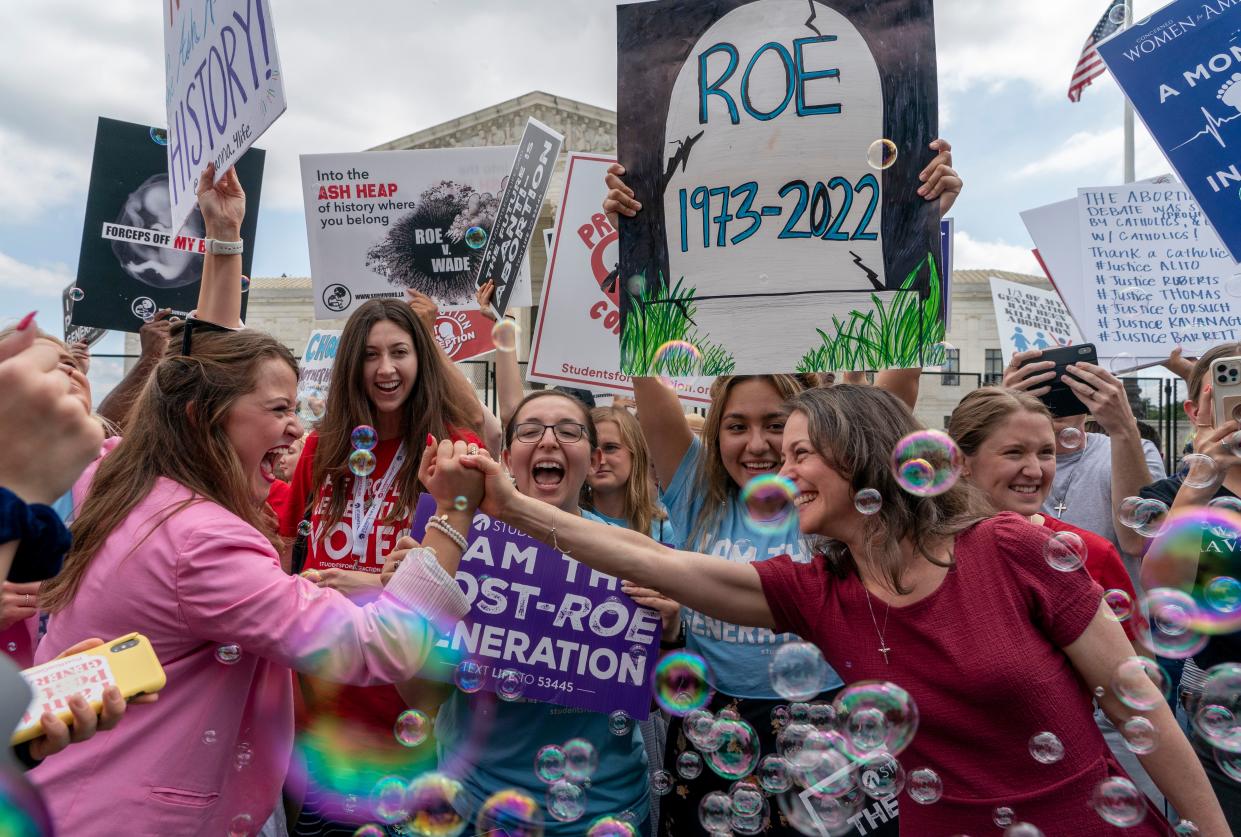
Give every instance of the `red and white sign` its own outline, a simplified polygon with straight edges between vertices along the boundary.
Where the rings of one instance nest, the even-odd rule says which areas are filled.
[[[434,336],[441,348],[452,361],[457,362],[468,360],[493,350],[492,329],[495,323],[479,311],[459,310],[444,312],[437,318],[434,329]]]
[[[597,155],[573,153],[567,158],[565,192],[557,215],[527,374],[527,380],[583,388],[597,393],[632,394],[631,377],[620,372],[620,285],[617,273],[619,234],[601,209],[606,192],[603,176],[615,159]],[[680,399],[698,404],[708,404],[711,378],[677,380]]]

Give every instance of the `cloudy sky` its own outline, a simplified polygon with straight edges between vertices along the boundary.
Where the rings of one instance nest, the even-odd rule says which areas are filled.
[[[298,155],[364,149],[537,89],[608,108],[616,107],[615,5],[604,0],[271,0],[289,109],[259,142],[268,152],[255,255],[254,275],[308,275],[309,266],[298,178]],[[1099,79],[1078,104],[1068,102],[1065,91],[1084,39],[1107,6],[1107,0],[1042,0],[1036,3],[942,0],[936,4],[941,134],[951,140],[967,190],[955,210],[957,267],[1037,271],[1019,211],[1075,195],[1076,187],[1103,185],[1121,180],[1122,97],[1110,78]],[[75,274],[97,116],[155,125],[165,124],[161,13],[155,0],[61,0],[22,4],[0,36],[0,322],[38,308],[46,325],[59,327],[59,293]],[[1167,164],[1138,124],[1137,175],[1143,177],[1167,171]],[[1164,4],[1159,0],[1135,0],[1139,17]],[[119,339],[108,338],[101,351],[121,351]]]

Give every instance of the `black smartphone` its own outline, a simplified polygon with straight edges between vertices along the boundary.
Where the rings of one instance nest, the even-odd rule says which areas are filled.
[[[1054,417],[1066,417],[1086,414],[1090,411],[1062,379],[1069,365],[1083,362],[1097,365],[1098,361],[1095,345],[1088,343],[1044,350],[1040,356],[1025,362],[1021,366],[1047,361],[1055,362],[1055,378],[1049,382],[1050,391],[1039,397]]]

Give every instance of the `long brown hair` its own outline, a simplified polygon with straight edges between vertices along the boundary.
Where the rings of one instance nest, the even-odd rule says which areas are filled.
[[[650,535],[653,521],[666,519],[668,515],[658,506],[649,475],[650,457],[640,425],[635,417],[626,409],[614,406],[596,408],[590,413],[596,427],[605,422],[616,423],[621,442],[631,455],[632,465],[630,476],[624,491],[623,513],[629,529]]]
[[[100,462],[89,491],[72,524],[73,543],[60,574],[44,584],[39,601],[49,611],[61,610],[73,600],[90,563],[111,534],[149,493],[161,476],[190,489],[193,498],[165,510],[158,519],[151,521],[148,537],[161,523],[194,502],[213,502],[240,518],[267,537],[278,551],[281,547],[274,518],[253,500],[252,487],[225,432],[226,417],[237,400],[255,389],[257,369],[268,360],[282,361],[296,374],[297,363],[288,349],[268,334],[249,330],[225,333],[195,332],[193,356],[166,356],[154,370],[133,408],[126,435],[113,451]],[[171,345],[177,345],[181,326],[173,326]]]
[[[802,382],[794,375],[729,376],[717,378],[710,389],[711,401],[702,435],[703,454],[695,479],[694,493],[705,499],[701,510],[686,541],[686,548],[707,552],[712,545],[708,542],[722,523],[726,504],[736,499],[743,487],[737,485],[725,468],[719,449],[720,434],[728,399],[733,389],[739,384],[754,380],[767,382],[776,389],[781,402],[786,402],[804,389]]]
[[[974,456],[995,430],[999,424],[1015,413],[1026,412],[1045,417],[1051,426],[1052,422],[1051,413],[1043,402],[1025,392],[992,386],[979,388],[967,394],[959,403],[950,416],[947,431],[966,456]]]
[[[332,485],[332,495],[322,532],[324,538],[343,517],[353,478],[347,463],[352,450],[351,433],[358,425],[376,425],[377,417],[365,390],[364,369],[367,342],[372,327],[380,321],[391,321],[408,334],[418,361],[417,376],[401,412],[400,437],[405,441],[407,456],[396,478],[400,499],[384,522],[390,523],[409,516],[422,489],[417,474],[420,457],[428,433],[442,440],[454,429],[467,427],[468,421],[462,408],[452,402],[448,380],[449,370],[430,331],[406,304],[392,299],[376,299],[365,302],[350,316],[341,335],[333,368],[326,412],[318,428],[318,444],[313,462],[312,481],[317,493],[326,481]],[[295,498],[295,502],[302,503],[308,498]]]
[[[811,444],[850,482],[854,492],[869,488],[879,490],[884,502],[879,512],[865,518],[863,533],[868,559],[892,591],[901,594],[908,592],[903,583],[905,567],[900,542],[909,538],[916,554],[939,566],[952,566],[933,557],[931,548],[989,516],[989,508],[980,491],[962,481],[938,496],[919,497],[902,490],[890,468],[890,454],[904,436],[924,429],[901,400],[876,386],[838,385],[827,388],[817,388],[800,393],[789,402],[789,409],[807,416]],[[825,552],[835,571],[842,576],[858,570],[854,555],[834,541]]]

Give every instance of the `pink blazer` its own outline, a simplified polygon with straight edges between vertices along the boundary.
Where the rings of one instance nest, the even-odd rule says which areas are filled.
[[[340,682],[365,685],[403,681],[418,672],[435,638],[433,622],[452,624],[468,611],[468,603],[452,578],[427,554],[403,563],[377,602],[363,606],[281,570],[276,552],[260,533],[220,506],[201,500],[169,516],[169,510],[190,497],[188,488],[163,479],[112,534],[94,558],[71,605],[52,617],[48,633],[37,650],[36,662],[46,661],[73,643],[94,636],[108,640],[135,630],[149,637],[168,677],[166,686],[155,704],[130,706],[119,727],[53,756],[29,774],[46,798],[59,834],[225,835],[231,826],[251,825],[248,833],[256,833],[276,805],[290,759],[293,735],[291,668]],[[80,479],[74,495],[90,483],[93,467]],[[240,655],[216,653],[227,644],[240,647]]]

